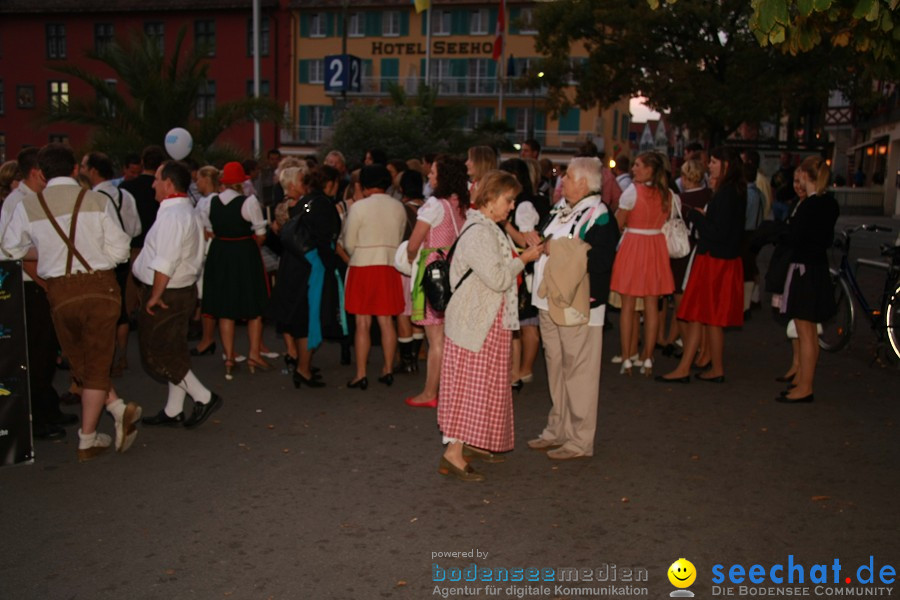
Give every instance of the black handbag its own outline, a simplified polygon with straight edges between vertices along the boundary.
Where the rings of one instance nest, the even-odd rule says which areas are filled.
[[[442,312],[446,310],[453,292],[450,283],[450,263],[457,244],[466,230],[471,229],[471,225],[463,231],[445,255],[443,250],[437,250],[438,258],[426,266],[421,284],[427,301],[435,311]],[[470,267],[457,284],[457,289],[472,272]]]
[[[281,236],[281,241],[284,248],[296,255],[303,256],[316,246],[308,226],[304,222],[302,217],[306,212],[305,210],[288,221],[282,229]]]

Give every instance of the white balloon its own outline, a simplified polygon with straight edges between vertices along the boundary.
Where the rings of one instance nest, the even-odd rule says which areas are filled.
[[[176,160],[180,160],[188,156],[191,152],[193,145],[192,135],[186,130],[182,128],[173,128],[166,134],[165,141],[165,149],[172,158]]]

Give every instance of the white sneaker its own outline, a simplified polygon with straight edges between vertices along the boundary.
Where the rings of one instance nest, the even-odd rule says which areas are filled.
[[[115,434],[116,432],[115,447],[117,452],[122,453],[126,452],[132,445],[136,439],[137,433],[136,423],[140,420],[142,413],[142,408],[134,402],[128,402],[125,407],[121,421],[116,418],[115,425]]]
[[[234,359],[234,363],[238,363],[246,361],[246,356],[244,355],[236,355]],[[227,356],[223,352],[222,357],[223,361],[227,360]]]
[[[102,433],[95,433],[93,440],[88,446],[82,447],[86,437],[82,432],[79,428],[78,433],[80,442],[77,452],[78,462],[85,462],[97,457],[110,448],[112,441],[109,435]]]

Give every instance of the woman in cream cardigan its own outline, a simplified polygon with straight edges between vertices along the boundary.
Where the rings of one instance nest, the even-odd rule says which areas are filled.
[[[507,220],[521,187],[513,175],[491,170],[482,180],[458,241],[450,268],[450,281],[455,291],[445,312],[445,338],[438,406],[438,423],[447,447],[440,461],[439,472],[466,481],[482,481],[485,477],[468,465],[464,457],[464,449],[471,455],[490,458],[493,452],[504,452],[513,449],[513,407],[508,375],[512,331],[518,329],[516,281],[526,264],[536,259],[542,251],[542,246],[533,246],[514,259],[513,249],[505,233],[497,224]]]

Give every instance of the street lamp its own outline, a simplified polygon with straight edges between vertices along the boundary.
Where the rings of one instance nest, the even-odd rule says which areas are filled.
[[[536,139],[536,88],[532,88],[532,100],[530,126],[529,128],[530,132],[528,136],[529,139]],[[544,75],[543,71],[537,72],[538,82],[538,87],[540,87],[540,82]]]

